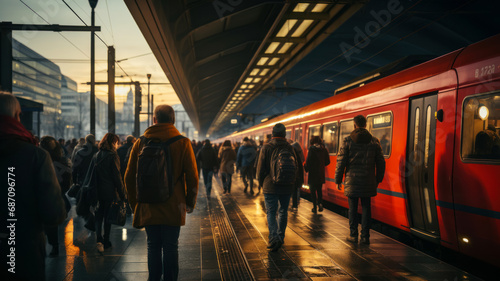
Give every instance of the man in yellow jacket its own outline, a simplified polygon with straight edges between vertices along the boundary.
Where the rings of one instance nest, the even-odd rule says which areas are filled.
[[[174,181],[174,189],[172,194],[165,203],[145,203],[137,202],[137,189],[136,182],[138,157],[142,147],[141,143],[142,139],[138,139],[133,146],[125,175],[125,181],[130,205],[134,211],[133,226],[137,228],[145,227],[147,235],[149,280],[160,280],[163,272],[163,280],[177,280],[178,272],[178,240],[181,226],[185,225],[186,213],[192,213],[195,207],[198,190],[198,171],[195,157],[189,138],[183,138],[170,144],[170,151],[172,167],[171,171]],[[175,121],[175,114],[173,108],[167,105],[158,105],[154,111],[154,125],[145,130],[144,137],[159,139],[163,142],[180,135],[174,125]],[[163,262],[162,259],[162,249],[163,251]]]

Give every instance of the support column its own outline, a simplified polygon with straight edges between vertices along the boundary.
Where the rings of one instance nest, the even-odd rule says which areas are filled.
[[[115,133],[115,49],[113,46],[109,46],[108,49],[108,132]]]
[[[134,132],[134,136],[139,138],[140,134],[140,113],[141,109],[142,97],[141,87],[139,82],[135,82],[135,105]]]
[[[3,22],[1,26],[0,33],[0,90],[12,92],[12,39],[12,28],[11,30],[12,23],[8,22],[9,23]]]

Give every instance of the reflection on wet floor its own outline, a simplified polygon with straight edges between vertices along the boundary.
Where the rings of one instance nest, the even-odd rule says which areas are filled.
[[[197,206],[194,212],[187,217],[186,226],[182,227],[179,242],[179,280],[223,280],[239,280],[232,270],[248,269],[250,276],[256,280],[479,280],[474,277],[451,266],[406,246],[374,231],[371,232],[371,242],[369,246],[349,243],[344,240],[348,233],[348,219],[327,210],[317,214],[311,213],[312,204],[302,198],[298,212],[289,212],[285,243],[279,252],[267,252],[267,240],[268,232],[263,193],[252,195],[243,192],[243,185],[238,176],[233,176],[233,185],[231,194],[222,194],[220,179],[214,177],[214,190],[208,202],[201,183]],[[46,257],[46,272],[47,280],[147,280],[147,251],[145,230],[133,229],[130,216],[124,228],[113,226],[110,239],[113,245],[101,255],[96,251],[95,233],[84,228],[84,221],[76,215],[73,207],[68,220],[59,229],[60,254],[56,257]],[[227,221],[229,228],[221,232],[221,220]],[[241,258],[232,259],[232,254],[240,253]],[[48,253],[52,246],[47,245]]]

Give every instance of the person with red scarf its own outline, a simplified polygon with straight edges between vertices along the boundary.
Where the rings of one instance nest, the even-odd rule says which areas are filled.
[[[10,202],[9,208],[4,205],[0,212],[1,220],[3,225],[0,230],[0,248],[3,273],[9,274],[7,280],[45,280],[45,242],[44,225],[57,225],[63,222],[67,216],[64,202],[61,195],[61,189],[56,176],[49,153],[38,146],[37,142],[31,133],[24,128],[20,121],[21,108],[16,98],[10,93],[0,92],[0,171],[2,186],[0,197],[1,202]]]

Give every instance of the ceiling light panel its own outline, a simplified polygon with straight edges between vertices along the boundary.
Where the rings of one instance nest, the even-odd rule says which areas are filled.
[[[252,81],[255,83],[259,83],[261,80],[261,78],[256,78]]]
[[[269,61],[268,65],[274,66],[279,60],[281,58],[273,58]],[[255,78],[258,79],[260,78]],[[256,81],[255,83],[257,83]]]
[[[260,70],[260,69],[255,68],[255,69],[252,70],[250,74],[250,76],[254,76],[258,74]]]
[[[260,76],[264,76],[270,71],[268,70],[270,69],[266,68],[262,70],[260,74]]]
[[[245,83],[251,83],[253,79],[254,78],[246,78],[245,81]]]
[[[269,58],[267,57],[262,57],[257,63],[257,65],[263,65],[267,62]]]
[[[274,53],[278,46],[279,46],[279,42],[272,42],[269,46],[265,52],[266,54],[270,54]]]
[[[278,52],[279,54],[283,54],[287,52],[293,44],[294,43],[284,43],[282,47]],[[261,75],[262,77],[262,74]]]
[[[313,7],[312,12],[323,12],[326,8],[329,5],[327,4],[316,4],[314,8]]]
[[[304,20],[294,32],[292,35],[292,37],[301,37],[303,34],[309,27],[314,21],[315,20]]]
[[[293,29],[293,28],[297,22],[297,20],[295,19],[290,19],[286,20],[282,27],[276,35],[276,37],[286,37],[291,29]]]
[[[294,12],[305,12],[305,11],[309,5],[309,3],[298,3],[295,7],[293,11]]]

